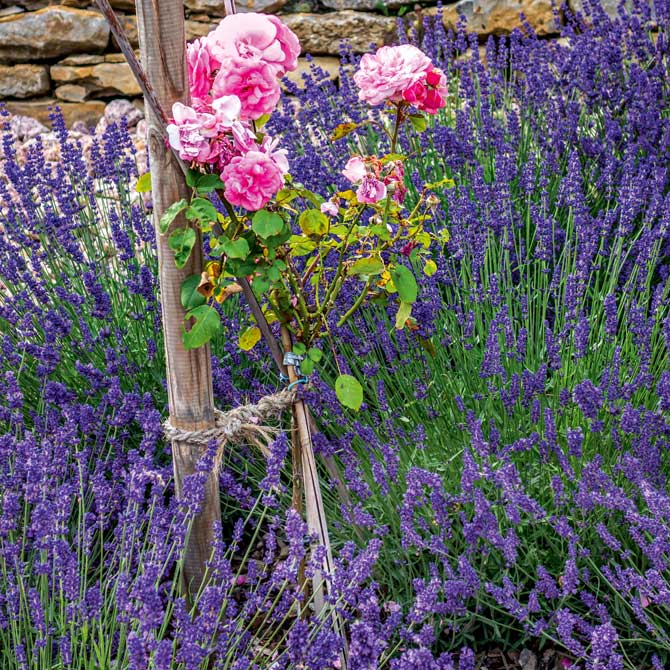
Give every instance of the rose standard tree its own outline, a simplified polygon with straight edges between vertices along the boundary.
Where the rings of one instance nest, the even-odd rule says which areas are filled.
[[[447,182],[425,186],[411,211],[405,208],[404,155],[397,153],[399,132],[406,122],[421,132],[427,125],[426,115],[434,114],[445,105],[446,79],[426,55],[414,46],[385,47],[363,57],[355,77],[362,99],[372,105],[386,105],[381,128],[388,135],[390,151],[384,155],[351,155],[343,172],[352,188],[324,195],[309,190],[291,178],[286,152],[263,128],[280,97],[279,78],[296,67],[300,47],[296,36],[274,16],[250,13],[225,17],[215,31],[187,46],[191,104],[175,103],[167,130],[170,144],[191,167],[187,177],[192,196],[175,201],[161,219],[161,231],[167,234],[177,267],[185,266],[197,243],[196,229],[207,236],[205,271],[187,278],[182,292],[187,317],[182,340],[188,350],[206,345],[220,326],[219,304],[235,291],[238,280],[249,281],[265,322],[279,322],[291,387],[305,382],[322,359],[324,338],[333,343],[332,326],[341,326],[373,296],[396,302],[396,329],[412,324],[412,306],[419,295],[415,269],[421,265],[426,275],[434,271],[431,245],[445,243],[422,228],[434,201],[429,189],[448,186]],[[294,411],[299,445],[293,449],[294,505],[301,510],[301,480],[311,478],[317,511],[307,506],[308,525],[328,550],[328,541],[305,408],[298,399]],[[357,411],[363,401],[363,388],[353,376],[340,374],[334,387],[341,403]],[[239,345],[248,351],[261,337],[260,323],[253,323],[240,334]],[[344,123],[335,130],[339,138],[354,131],[363,124]],[[175,217],[183,213],[189,224],[172,228]],[[327,556],[323,568],[332,568]]]

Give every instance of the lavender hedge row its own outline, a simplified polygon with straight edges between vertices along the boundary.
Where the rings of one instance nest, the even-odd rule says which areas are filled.
[[[611,21],[595,9],[593,20],[572,19],[561,43],[539,41],[529,32],[489,42],[483,64],[474,37],[448,34],[428,19],[420,35],[400,34],[420,45],[450,77],[453,92],[447,109],[427,132],[402,137],[403,151],[411,156],[413,185],[450,176],[457,186],[442,193],[431,224],[451,237],[434,273],[423,278],[415,331],[396,331],[384,305],[340,329],[331,324],[336,348],[308,393],[324,432],[317,437],[319,451],[335,455],[347,493],[334,480],[327,488],[339,571],[332,577],[332,598],[347,622],[351,669],[474,668],[476,650],[552,645],[561,651],[561,665],[593,669],[664,667],[670,660],[668,632],[670,521],[667,450],[670,442],[669,186],[669,2],[655,2],[653,17],[639,13]],[[180,554],[203,474],[194,475],[182,504],[173,498],[169,454],[159,432],[166,399],[151,226],[130,185],[138,173],[125,128],[111,127],[94,149],[93,171],[87,170],[77,145],[57,121],[62,157],[57,165],[46,165],[38,142],[22,166],[5,134],[0,199],[1,334],[0,541],[0,658],[6,668],[337,668],[342,643],[327,621],[296,618],[297,566],[305,551],[305,528],[288,510],[287,442],[280,437],[268,462],[251,450],[228,454],[221,474],[224,544],[215,548],[211,564],[217,578],[193,604],[179,595]],[[345,109],[355,122],[365,113],[349,78],[354,57],[345,53],[339,90],[316,70],[273,127],[291,146],[292,173],[310,187],[343,185],[344,140],[327,139]],[[247,319],[234,302],[225,302],[226,332],[215,341],[214,383],[219,407],[234,406],[278,387],[267,352],[240,353],[234,340]],[[365,386],[365,406],[357,416],[340,408],[329,383],[339,370],[354,373]],[[371,130],[365,139],[373,149],[386,141]]]

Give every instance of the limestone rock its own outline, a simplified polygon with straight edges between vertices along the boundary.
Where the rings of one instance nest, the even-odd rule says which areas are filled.
[[[48,129],[36,119],[30,116],[24,116],[19,114],[15,114],[10,117],[9,125],[11,133],[20,143],[37,136],[48,131]]]
[[[94,97],[107,97],[115,95],[135,96],[142,93],[136,81],[128,64],[124,62],[116,63],[104,62],[96,65],[70,66],[57,64],[51,67],[51,79],[59,84],[75,84],[86,87]]]
[[[239,13],[250,12],[275,13],[286,4],[286,0],[236,0],[236,8]]]
[[[341,10],[350,9],[360,11],[368,11],[379,10],[381,5],[391,10],[396,9],[403,4],[402,0],[322,0],[323,5],[330,8]]]
[[[105,109],[103,118],[110,123],[119,123],[123,117],[129,129],[135,126],[144,118],[144,113],[132,104],[129,100],[123,99],[116,99],[109,102]]]
[[[108,54],[105,54],[104,59],[104,63],[125,63],[126,61],[125,56],[121,53],[112,53]],[[140,56],[139,51],[136,50],[135,53],[136,56],[139,60]]]
[[[0,65],[0,99],[9,97],[18,98],[25,98],[38,95],[43,95],[49,92],[50,88],[50,80],[46,66],[36,65],[21,64],[13,66],[6,66]]]
[[[58,65],[69,65],[73,66],[90,65],[101,63],[105,60],[104,56],[100,55],[80,54],[76,54],[59,61]]]
[[[34,100],[24,101],[8,101],[5,106],[11,114],[15,114],[32,117],[45,125],[50,126],[49,114],[54,104],[59,106],[68,128],[76,121],[82,121],[88,126],[95,126],[98,120],[104,113],[105,103],[101,101],[90,101],[78,103],[61,102],[53,98],[39,98]]]
[[[449,5],[443,8],[442,13],[443,23],[449,28],[454,28],[462,15],[466,16],[468,29],[481,35],[500,34],[508,34],[515,28],[522,28],[520,14],[523,13],[527,22],[531,25],[538,35],[543,36],[558,33],[558,28],[555,24],[551,0],[461,0],[454,5]],[[424,10],[424,14],[433,14],[437,13],[437,8],[429,8]]]
[[[81,52],[100,52],[106,47],[109,40],[109,28],[103,16],[96,12],[60,6],[50,6],[34,12],[26,12],[0,18],[0,61],[17,62],[51,58]]]
[[[335,55],[339,54],[341,40],[347,40],[355,52],[362,53],[369,51],[372,44],[380,46],[393,40],[396,28],[396,18],[346,10],[327,14],[311,14],[303,13],[288,15],[282,18],[289,28],[295,32],[305,53]]]
[[[185,33],[186,41],[190,42],[209,33],[215,26],[217,22],[211,22],[209,23],[187,19],[185,22]]]
[[[24,9],[15,5],[11,5],[9,6],[0,8],[0,17],[8,16],[17,14],[22,13]]]
[[[340,59],[336,57],[323,56],[313,58],[311,63],[326,72],[329,79],[333,80],[337,79],[339,75]],[[305,58],[298,58],[298,67],[295,71],[287,73],[285,78],[297,85],[300,88],[304,88],[305,84],[302,74],[311,74],[312,68],[309,61]]]
[[[238,12],[246,12],[248,11],[274,13],[286,4],[286,0],[236,0],[236,8]],[[225,16],[225,6],[223,0],[185,0],[185,5],[188,10],[214,16]]]
[[[85,86],[74,84],[64,84],[66,85],[58,86],[55,90],[55,96],[60,100],[71,102],[83,102],[89,96],[90,90]]]

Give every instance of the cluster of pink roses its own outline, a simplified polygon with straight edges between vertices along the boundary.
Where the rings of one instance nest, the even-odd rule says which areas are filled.
[[[280,97],[279,79],[289,71],[296,69],[300,46],[294,33],[275,16],[253,13],[226,16],[216,29],[187,46],[191,107],[177,102],[173,107],[173,119],[167,128],[169,143],[186,162],[209,166],[219,173],[224,184],[224,196],[232,204],[253,211],[261,210],[281,188],[288,169],[286,151],[277,148],[277,142],[266,136],[259,140],[252,123],[274,109]],[[386,101],[414,106],[419,110],[433,114],[445,104],[446,78],[418,48],[408,45],[382,47],[374,55],[368,54],[363,57],[354,78],[360,89],[360,98],[373,105]],[[390,195],[400,204],[406,193],[403,164],[398,160],[384,164],[374,157],[353,156],[342,173],[357,187],[356,193],[359,203],[376,203]],[[329,200],[323,211],[337,214],[337,205]]]
[[[273,110],[280,96],[279,79],[288,71],[296,68],[300,47],[297,37],[277,17],[251,13],[227,16],[213,32],[189,45],[187,51],[192,107],[177,103],[173,106],[173,121],[167,128],[170,145],[177,150],[183,160],[217,168],[225,185],[224,195],[230,203],[252,211],[261,210],[282,186],[288,165],[285,151],[277,149],[276,142],[266,136],[259,145],[250,123]]]
[[[354,80],[360,89],[359,98],[374,106],[387,101],[394,103],[407,102],[425,113],[434,114],[445,105],[445,97],[447,93],[446,78],[443,72],[434,66],[431,60],[417,47],[407,44],[394,47],[382,47],[374,54],[366,54],[362,57],[358,71],[354,74]]]
[[[407,191],[404,182],[404,167],[402,162],[398,160],[383,163],[376,157],[370,157],[352,156],[347,163],[342,173],[351,183],[358,186],[356,193],[357,200],[362,203],[373,204],[385,198],[389,192],[392,198],[401,205]]]
[[[224,96],[235,95],[241,100],[240,119],[245,120],[255,120],[272,111],[278,102],[280,95],[279,79],[287,72],[296,69],[300,46],[296,35],[275,16],[253,13],[226,16],[214,31],[188,45],[187,52],[192,102],[195,109],[210,109],[213,100]]]

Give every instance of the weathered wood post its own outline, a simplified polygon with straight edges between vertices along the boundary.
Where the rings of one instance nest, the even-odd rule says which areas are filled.
[[[187,351],[183,346],[181,334],[185,316],[180,297],[181,285],[185,278],[202,270],[202,246],[197,228],[198,238],[188,262],[181,270],[175,266],[173,255],[167,244],[168,235],[157,234],[159,276],[166,358],[167,385],[170,421],[175,428],[193,431],[214,427],[214,414],[210,346]],[[183,0],[137,0],[136,4],[141,60],[158,102],[163,110],[170,110],[175,101],[189,102],[188,76],[185,58],[184,15]],[[162,129],[163,125],[150,104],[146,104],[147,138],[151,170],[154,224],[156,228],[161,215],[169,205],[190,195],[182,170],[170,149],[166,146]],[[184,573],[189,593],[196,594],[205,577],[205,563],[210,555],[214,526],[221,518],[218,477],[211,471],[206,483],[201,511],[195,517],[185,551]],[[184,478],[193,472],[202,453],[200,446],[174,441],[172,447],[176,492],[182,498]],[[184,220],[180,215],[172,226],[184,226]]]

